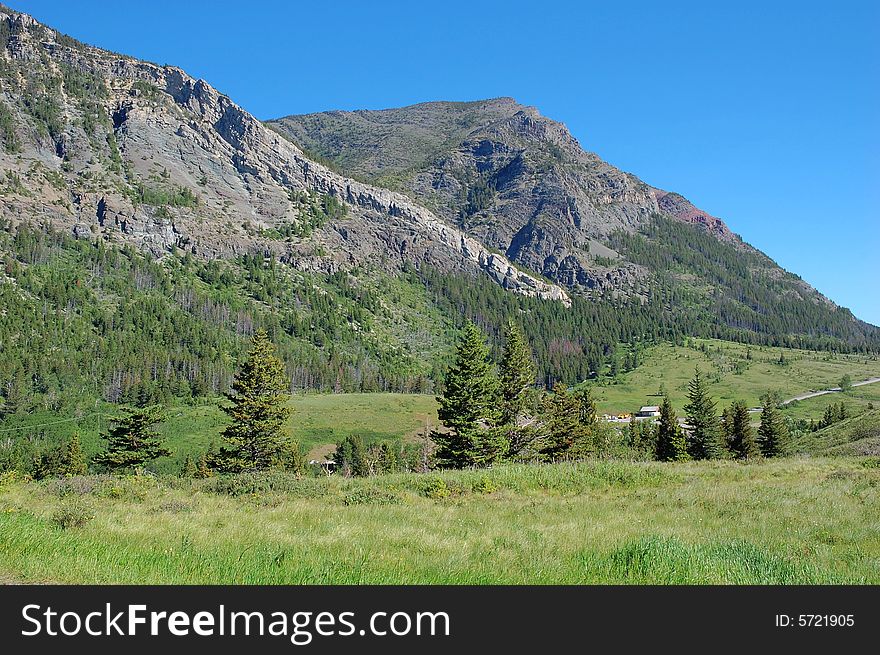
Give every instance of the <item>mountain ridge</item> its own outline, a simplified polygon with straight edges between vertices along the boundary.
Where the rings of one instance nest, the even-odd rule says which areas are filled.
[[[345,178],[306,158],[298,148],[280,137],[203,80],[196,80],[177,67],[152,64],[76,42],[46,27],[29,16],[6,9],[3,18],[6,61],[40,62],[45,79],[62,66],[77,67],[99,91],[98,124],[90,134],[69,119],[61,126],[47,126],[49,140],[16,135],[21,147],[68,185],[75,209],[56,202],[48,213],[82,235],[95,229],[104,235],[138,241],[158,254],[172,247],[182,247],[197,255],[213,257],[265,249],[295,265],[331,272],[344,264],[381,254],[397,255],[399,265],[407,261],[481,270],[506,289],[568,303],[567,292],[512,266],[503,255],[489,250],[399,194]],[[306,242],[284,245],[260,238],[259,232],[298,220],[296,203],[289,197],[292,191],[334,196],[357,211],[343,226],[336,220],[318,228],[315,240],[335,257],[317,256]],[[104,188],[86,190],[60,165],[68,155],[95,145],[93,137],[104,126],[109,147],[91,148],[93,154],[112,161],[122,146],[128,166],[104,178]],[[160,167],[162,176],[196,191],[199,207],[173,206],[158,214],[126,196],[131,187],[155,177]],[[254,230],[228,223],[223,231],[198,229],[210,211],[222,215],[239,214],[255,221]],[[29,188],[25,175],[16,213],[46,214],[46,206],[26,208]],[[59,87],[63,101],[60,113],[66,118],[82,118],[70,101],[63,76]],[[156,159],[151,167],[140,162]]]
[[[159,258],[178,251],[209,260],[261,253],[297,270],[329,275],[363,266],[395,274],[414,265],[453,274],[484,275],[506,290],[571,305],[574,296],[605,303],[662,301],[675,311],[693,307],[737,330],[831,338],[864,345],[880,334],[734,235],[722,220],[701,211],[679,194],[658,189],[586,152],[563,125],[509,98],[467,102],[435,101],[397,110],[338,111],[264,124],[208,84],[173,66],[160,66],[77,42],[16,11],[1,9],[0,118],[5,185],[0,192],[0,211],[14,221],[47,222],[84,239],[133,244]],[[362,124],[361,141],[347,137],[352,116],[375,123],[378,115],[386,124],[383,132]],[[697,227],[713,240],[677,231],[674,223]],[[410,132],[400,130],[400,111],[409,111]],[[317,135],[309,141],[289,131],[300,120],[301,133]],[[659,243],[665,248],[662,261],[652,256]],[[700,257],[685,257],[685,241]],[[334,154],[328,143],[347,153],[349,159]],[[732,281],[724,270],[737,269]]]

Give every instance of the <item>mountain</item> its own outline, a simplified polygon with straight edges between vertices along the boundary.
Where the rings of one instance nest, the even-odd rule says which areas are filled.
[[[655,188],[584,150],[564,126],[507,97],[475,102],[432,102],[402,108],[373,111],[334,111],[276,119],[267,123],[315,157],[345,174],[402,192],[524,268],[536,272],[577,293],[646,296],[662,285],[689,290],[694,301],[728,325],[758,332],[838,336],[847,340],[876,339],[876,329],[855,319],[795,275],[784,271],[768,257],[741,240],[722,220],[699,209],[680,194]]]
[[[175,246],[205,258],[233,256],[248,252],[270,252],[299,269],[331,272],[355,263],[382,262],[390,270],[406,263],[431,265],[444,270],[482,270],[508,290],[569,302],[565,291],[516,269],[504,258],[400,194],[345,178],[308,159],[295,145],[283,139],[202,80],[195,80],[176,68],[151,64],[82,44],[8,8],[0,16],[2,98],[0,106],[4,152],[0,160],[7,177],[2,200],[3,215],[52,221],[82,235],[96,234],[109,241],[130,242],[159,255]],[[348,211],[335,217],[310,211],[313,201],[328,197],[344,204]]]
[[[864,351],[880,348],[880,334],[741,241],[720,221],[697,209],[680,195],[657,190],[584,151],[562,125],[508,99],[471,103],[436,103],[380,112],[335,112],[262,123],[217,90],[172,66],[160,66],[83,44],[11,9],[0,10],[0,416],[94,405],[95,400],[145,402],[175,396],[201,396],[226,391],[236,360],[256,326],[270,330],[297,389],[428,391],[438,382],[457,329],[467,317],[484,326],[497,350],[499,328],[511,316],[523,324],[544,382],[575,382],[611,369],[624,348],[633,366],[642,342],[697,335],[794,346]]]

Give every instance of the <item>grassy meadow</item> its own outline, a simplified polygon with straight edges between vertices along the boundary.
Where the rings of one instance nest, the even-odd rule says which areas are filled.
[[[880,361],[862,356],[846,355],[747,345],[724,341],[691,339],[689,347],[661,344],[643,351],[639,368],[621,375],[613,385],[605,378],[590,383],[602,413],[630,412],[645,404],[658,404],[660,386],[668,392],[679,414],[686,402],[686,388],[698,364],[709,379],[711,392],[721,408],[735,399],[744,399],[751,407],[759,404],[759,396],[769,389],[777,389],[784,398],[836,385],[845,373],[855,381],[880,375]],[[437,426],[437,407],[434,395],[373,393],[365,394],[309,394],[292,396],[290,403],[293,413],[287,429],[311,459],[324,456],[344,437],[357,433],[368,443],[409,439],[429,426]],[[165,437],[174,455],[157,460],[151,467],[158,473],[176,473],[187,453],[197,456],[213,443],[220,444],[220,434],[227,421],[216,400],[205,400],[192,404],[177,403],[166,409],[167,420],[157,428]],[[118,411],[111,404],[97,403],[92,411],[83,410],[76,416],[61,416],[49,410],[7,417],[0,426],[5,434],[28,438],[40,437],[51,444],[66,440],[76,430],[89,457],[105,447],[99,435],[107,429],[108,419]],[[880,383],[853,388],[849,394],[831,394],[792,403],[782,410],[794,418],[821,419],[827,404],[844,402],[852,414],[866,410],[870,403],[880,408]],[[777,363],[783,352],[788,364]],[[700,348],[705,342],[708,354]]]
[[[299,478],[280,473],[196,481],[146,476],[117,479],[96,476],[35,483],[4,476],[0,485],[0,577],[10,581],[76,583],[501,583],[610,583],[711,584],[880,583],[880,461],[876,458],[794,458],[743,464],[728,461],[674,464],[597,461],[569,464],[496,467],[490,470],[396,475],[369,479]]]
[[[427,422],[432,428],[437,425],[436,402],[434,396],[416,394],[365,393],[361,394],[309,394],[292,396],[290,402],[292,413],[287,429],[311,458],[326,454],[332,445],[353,434],[361,435],[366,443],[407,439],[423,431]],[[150,467],[160,473],[176,473],[188,452],[196,457],[213,444],[221,444],[220,435],[228,421],[217,402],[206,401],[196,404],[176,404],[166,409],[166,420],[156,428],[165,438],[174,455],[156,460]],[[105,448],[105,442],[99,437],[107,428],[109,418],[119,411],[109,404],[98,404],[94,413],[86,413],[80,418],[60,418],[57,414],[47,411],[9,418],[0,426],[0,430],[9,430],[9,434],[27,437],[38,434],[53,444],[65,440],[74,432],[79,433],[86,455],[91,456]]]
[[[750,406],[760,406],[760,396],[768,390],[777,390],[785,399],[807,392],[836,386],[844,374],[849,374],[854,382],[880,375],[880,361],[874,357],[771,347],[761,347],[725,341],[691,339],[691,346],[663,344],[644,350],[638,367],[627,373],[620,374],[618,383],[611,383],[605,378],[589,383],[600,406],[600,411],[612,413],[631,412],[643,405],[659,405],[661,388],[668,393],[677,412],[681,413],[686,402],[687,385],[693,376],[695,367],[699,366],[709,381],[711,393],[721,407],[742,399]],[[854,389],[853,397],[862,398],[858,394],[880,394],[880,383]],[[841,399],[837,393],[824,396],[827,402],[837,402]],[[806,419],[813,414],[807,404],[802,413]],[[701,344],[707,344],[708,354],[700,349]],[[786,364],[778,364],[782,354]],[[816,416],[821,417],[824,405]]]

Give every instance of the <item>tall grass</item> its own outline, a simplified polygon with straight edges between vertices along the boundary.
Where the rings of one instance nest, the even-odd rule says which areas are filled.
[[[486,471],[469,471],[350,480],[335,478],[300,479],[284,474],[200,481],[170,479],[92,477],[41,483],[7,480],[0,490],[0,576],[15,580],[93,583],[383,584],[388,583],[554,583],[709,584],[880,583],[880,469],[861,458],[828,458],[740,464],[730,462],[677,464],[597,462],[540,466],[505,466]],[[85,519],[60,526],[58,516]]]

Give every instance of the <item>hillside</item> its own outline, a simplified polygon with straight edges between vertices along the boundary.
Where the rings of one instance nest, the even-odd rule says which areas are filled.
[[[684,196],[652,187],[585,150],[563,125],[509,98],[470,102],[436,102],[379,111],[330,112],[288,117],[268,122],[271,127],[339,171],[403,192],[518,264],[577,292],[593,298],[644,297],[664,293],[675,306],[695,305],[716,323],[731,329],[778,335],[834,336],[853,344],[877,343],[877,329],[860,321],[736,236],[722,220],[694,207]]]
[[[681,414],[687,402],[687,390],[696,366],[700,368],[708,382],[710,393],[721,409],[736,400],[741,400],[751,407],[761,406],[760,397],[769,390],[775,391],[784,400],[809,391],[834,387],[846,373],[856,381],[880,375],[880,362],[874,357],[750,345],[723,341],[690,339],[686,345],[663,344],[637,351],[638,367],[627,369],[625,360],[633,358],[629,353],[610,365],[602,377],[588,383],[603,412],[614,413],[633,412],[641,406],[659,404],[661,390],[668,394],[677,412]],[[849,394],[831,394],[783,406],[784,413],[795,418],[820,420],[827,404],[843,402],[855,412],[863,411],[868,402],[880,393],[880,383],[853,388]],[[617,376],[611,376],[611,365],[618,369]]]
[[[880,410],[872,409],[829,426],[812,433],[807,433],[800,437],[794,445],[795,452],[817,455],[876,456],[880,455]]]
[[[171,66],[159,66],[78,42],[12,9],[0,8],[0,299],[0,419],[7,423],[33,414],[81,418],[102,403],[199,402],[225,392],[249,337],[258,327],[268,329],[287,367],[292,389],[343,392],[436,392],[457,330],[467,318],[485,328],[496,356],[503,322],[516,317],[534,351],[540,384],[575,383],[603,374],[632,344],[681,343],[688,336],[715,337],[757,344],[862,352],[880,348],[879,332],[827,301],[679,197],[650,187],[582,150],[563,126],[507,99],[476,103],[438,103],[385,112],[335,113],[265,125],[207,83]],[[307,152],[318,151],[325,138],[341,145],[317,153],[348,174],[332,170],[279,134],[300,121]]]
[[[507,290],[569,302],[564,290],[517,270],[504,258],[400,195],[340,176],[313,161],[202,80],[195,80],[175,67],[159,66],[82,44],[12,10],[3,8],[0,12],[0,118],[2,145],[0,159],[5,175],[0,201],[1,214],[12,220],[48,221],[83,238],[133,244],[159,257],[177,247],[205,260],[251,253],[267,254],[301,271],[328,273],[366,263],[390,272],[399,270],[404,263],[430,265],[446,271],[484,272]]]

